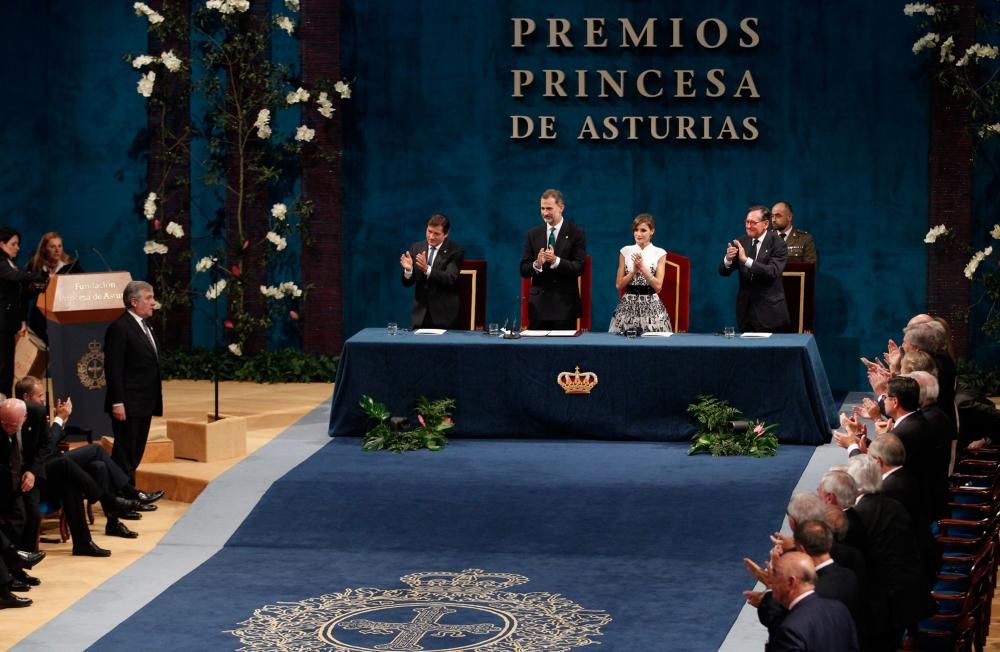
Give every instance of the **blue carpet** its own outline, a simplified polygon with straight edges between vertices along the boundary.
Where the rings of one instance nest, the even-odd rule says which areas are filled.
[[[814,448],[785,445],[773,459],[686,457],[686,445],[654,443],[458,440],[441,453],[361,453],[358,439],[335,439],[271,487],[223,549],[93,645],[100,650],[154,649],[240,649],[240,640],[231,633],[263,606],[299,601],[358,588],[409,589],[399,578],[415,572],[475,569],[522,575],[529,579],[509,592],[558,594],[584,609],[604,611],[611,619],[593,639],[604,650],[717,650],[744,603],[739,592],[753,585],[739,561],[744,556],[759,557],[769,533],[780,527],[784,506]],[[464,643],[425,636],[419,644],[426,650],[452,649]],[[356,634],[368,650],[392,640],[392,635]],[[269,632],[271,637],[288,635],[284,625]]]

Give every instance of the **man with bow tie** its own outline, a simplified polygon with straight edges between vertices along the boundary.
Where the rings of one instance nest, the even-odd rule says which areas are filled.
[[[111,416],[114,439],[112,458],[130,477],[131,484],[135,486],[135,472],[144,452],[152,417],[163,415],[163,407],[158,345],[149,323],[155,304],[153,286],[143,281],[131,281],[124,290],[122,298],[127,311],[108,326],[104,341],[106,390],[105,409]]]
[[[459,296],[458,281],[465,251],[462,246],[448,239],[450,223],[444,214],[434,214],[427,220],[425,240],[414,243],[400,258],[403,286],[416,287],[411,312],[412,328],[459,328]]]
[[[782,277],[787,257],[787,247],[777,233],[768,230],[771,217],[770,208],[760,205],[749,208],[745,221],[745,235],[727,244],[726,253],[718,272],[725,277],[738,270],[739,286],[736,303],[736,316],[740,330],[744,332],[776,332],[784,330],[788,326],[789,318],[782,281]]]

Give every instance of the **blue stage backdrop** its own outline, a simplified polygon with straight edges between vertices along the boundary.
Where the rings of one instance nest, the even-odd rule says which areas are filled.
[[[538,198],[544,188],[555,187],[566,193],[566,216],[586,228],[594,275],[593,328],[605,329],[618,299],[613,282],[619,247],[631,242],[630,220],[644,210],[657,217],[656,244],[692,258],[692,331],[712,332],[733,323],[735,281],[716,274],[726,241],[740,235],[747,206],[787,199],[795,208],[795,225],[814,233],[819,249],[817,336],[834,388],[857,387],[863,380],[857,357],[882,352],[886,337],[924,306],[927,185],[927,81],[911,51],[915,28],[898,3],[851,2],[805,6],[794,1],[553,2],[437,2],[399,3],[392,0],[344,0],[344,70],[357,77],[354,101],[349,109],[344,221],[346,294],[362,289],[367,299],[346,304],[346,332],[391,321],[407,322],[410,292],[399,285],[397,258],[406,245],[422,236],[424,218],[438,210],[453,218],[452,238],[465,245],[467,257],[489,259],[489,321],[515,316],[519,291],[518,265],[526,229],[539,223]],[[651,139],[648,116],[693,116],[696,138],[676,139],[676,121],[667,140]],[[622,48],[622,17],[640,33],[648,18],[655,18],[654,47]],[[623,97],[601,97],[600,70],[627,71]],[[601,137],[603,118],[617,115],[621,134],[613,139],[579,138],[589,115]],[[566,97],[544,97],[546,69],[564,72]],[[550,19],[567,19],[569,46],[548,47]],[[605,48],[587,47],[587,18],[604,18]],[[530,138],[512,139],[512,117],[531,116],[536,131]],[[516,18],[532,19],[537,27],[514,48]],[[539,140],[540,116],[555,116],[555,139]],[[535,80],[515,98],[515,70],[530,70]],[[642,97],[636,80],[643,70],[663,71],[645,76],[649,95],[663,87],[663,97]],[[710,69],[724,69],[724,95],[715,99]],[[705,20],[702,39],[710,46],[720,41],[719,20],[728,28],[724,45],[710,49],[698,43],[698,26]],[[647,117],[632,141],[621,116]],[[677,91],[676,70],[690,70],[690,86]],[[759,97],[739,87],[748,70]],[[754,117],[757,139],[742,125]],[[724,130],[724,117],[732,117],[736,129]],[[701,116],[711,116],[706,140]],[[578,70],[584,70],[585,89],[578,86]],[[742,30],[741,20],[757,19]]]

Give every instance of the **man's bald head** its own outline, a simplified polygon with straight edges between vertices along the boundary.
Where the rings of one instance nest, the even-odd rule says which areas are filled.
[[[20,429],[24,422],[26,417],[26,406],[23,400],[11,398],[3,400],[0,404],[0,425],[7,434],[11,435],[15,433]]]
[[[775,598],[787,609],[797,596],[814,589],[816,581],[815,565],[809,555],[803,552],[794,551],[783,554],[776,562],[772,574],[772,591]]]

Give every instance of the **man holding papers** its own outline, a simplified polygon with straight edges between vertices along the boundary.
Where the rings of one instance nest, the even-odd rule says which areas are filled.
[[[411,314],[412,328],[456,328],[458,324],[460,302],[458,284],[461,265],[464,259],[464,250],[462,246],[447,239],[451,224],[444,214],[434,214],[426,222],[426,239],[413,244],[400,258],[403,286],[415,286],[415,291]]]
[[[782,277],[787,257],[787,246],[776,233],[768,231],[771,216],[770,209],[765,206],[753,206],[748,211],[745,221],[745,235],[727,244],[726,253],[718,272],[725,277],[738,270],[739,286],[736,303],[736,316],[740,330],[744,332],[768,332],[781,331],[787,327],[789,318],[782,281]]]
[[[586,235],[582,228],[563,219],[563,213],[565,206],[562,192],[550,188],[542,194],[540,201],[540,213],[545,224],[532,228],[527,235],[520,267],[521,277],[531,279],[529,310],[530,329],[535,330],[577,330],[577,319],[581,314],[578,279],[583,272],[586,256]]]

